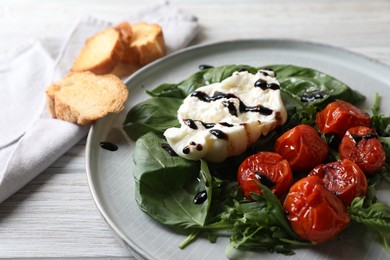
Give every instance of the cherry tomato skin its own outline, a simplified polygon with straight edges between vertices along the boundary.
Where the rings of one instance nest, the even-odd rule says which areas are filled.
[[[375,129],[371,129],[363,126],[359,126],[348,129],[343,138],[339,146],[340,159],[348,159],[355,162],[365,173],[370,174],[376,172],[384,166],[386,159],[386,154],[378,137]]]
[[[363,172],[358,165],[347,159],[343,159],[345,160],[333,162],[326,164],[320,165],[313,169],[309,174],[309,176],[317,176],[321,178],[323,182],[325,187],[336,195],[346,206],[350,205],[354,198],[366,195],[368,187],[366,178]]]
[[[371,122],[371,119],[368,113],[345,101],[337,100],[331,103],[330,103],[321,111],[317,113],[316,118],[317,127],[321,133],[336,133],[339,138],[342,138],[346,131],[350,128],[356,126],[370,126]]]
[[[321,179],[317,176],[307,176],[295,183],[290,189],[283,204],[284,210],[286,211],[288,219],[292,228],[297,235],[303,239],[308,240],[315,244],[327,241],[335,237],[347,227],[350,221],[350,218],[344,204],[331,192],[325,188]]]
[[[291,168],[286,159],[285,159],[278,154],[273,152],[260,152],[250,156],[242,162],[238,170],[238,183],[246,198],[251,199],[250,192],[260,194],[262,193],[261,189],[255,181],[256,180],[269,188],[276,196],[280,198],[286,194],[293,182],[293,176]]]
[[[297,126],[290,130],[286,132],[277,139],[274,146],[274,150],[283,157],[287,159],[292,169],[296,171],[309,171],[319,164],[325,161],[328,155],[328,147],[325,141],[320,137],[315,129],[311,126],[302,124]]]

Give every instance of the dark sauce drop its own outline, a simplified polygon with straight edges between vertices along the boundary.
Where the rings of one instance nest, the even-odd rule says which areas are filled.
[[[118,146],[110,142],[100,142],[100,147],[106,150],[112,151],[116,151],[118,150]]]
[[[321,92],[314,93],[308,94],[306,93],[302,95],[300,99],[301,99],[302,102],[312,102],[318,99],[322,99],[323,98],[326,96],[326,92],[321,91]]]
[[[187,145],[186,147],[184,147],[182,151],[183,151],[184,154],[189,154],[190,153],[190,149]]]
[[[276,184],[267,176],[263,173],[257,172],[256,171],[255,175],[258,180],[264,185],[269,188],[274,187]]]
[[[211,131],[210,129],[210,133],[217,137],[218,139],[222,139],[226,140],[228,139],[228,135],[222,131],[217,129],[212,129]]]
[[[262,79],[258,79],[254,84],[255,87],[259,87],[264,90],[267,89],[267,85],[268,85],[266,81]]]
[[[185,125],[189,126],[190,128],[195,130],[199,128],[197,126],[194,121],[195,120],[189,119],[184,119],[183,121]]]
[[[201,204],[207,200],[207,192],[205,191],[201,191],[199,192],[195,195],[194,200],[193,199],[194,204]]]
[[[215,67],[214,66],[203,64],[198,66],[199,70],[203,70],[211,68]]]
[[[357,143],[364,139],[369,140],[367,139],[378,138],[378,135],[374,133],[369,133],[367,134],[361,135],[351,134],[352,137],[355,141]]]
[[[268,85],[268,88],[273,90],[277,90],[281,88],[280,87],[279,85],[275,83],[272,83]]]

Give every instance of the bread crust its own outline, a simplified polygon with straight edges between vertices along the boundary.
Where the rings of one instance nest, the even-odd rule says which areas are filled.
[[[166,55],[166,48],[162,29],[159,25],[155,24],[149,24],[144,22],[140,22],[132,25],[133,34],[133,38],[130,47],[132,49],[136,52],[139,58],[139,64],[142,66],[147,64],[153,61]]]
[[[128,95],[127,87],[123,83],[117,76],[111,74],[103,75],[96,75],[90,72],[75,72],[69,74],[61,80],[50,85],[46,90],[46,97],[49,111],[53,118],[57,118],[81,125],[87,125],[98,119],[103,117],[109,113],[121,112],[124,108],[124,103],[127,99]]]
[[[126,46],[122,39],[121,35],[118,31],[113,28],[108,28],[98,33],[87,40],[83,48],[76,59],[71,69],[72,72],[77,72],[90,71],[98,75],[102,75],[110,73],[122,58],[124,55]],[[105,43],[108,42],[109,44],[103,48],[100,47],[101,43]]]

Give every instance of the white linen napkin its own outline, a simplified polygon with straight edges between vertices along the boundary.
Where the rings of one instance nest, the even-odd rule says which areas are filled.
[[[157,23],[162,26],[168,52],[172,52],[188,45],[198,31],[198,23],[196,18],[180,10],[166,2],[155,6],[148,7],[129,17],[125,17],[109,22],[90,17],[81,18],[71,30],[65,39],[45,40],[32,40],[16,48],[0,57],[0,196],[0,203],[6,199],[34,178],[85,136],[89,130],[89,126],[82,127],[65,121],[50,118],[45,102],[45,90],[48,85],[66,75],[87,38],[107,27],[118,23],[124,20],[131,22],[143,21],[151,23]]]

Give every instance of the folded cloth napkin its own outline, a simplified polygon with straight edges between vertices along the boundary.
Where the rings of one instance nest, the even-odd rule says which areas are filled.
[[[130,22],[143,21],[151,23],[157,23],[162,26],[168,52],[172,52],[188,45],[197,32],[198,26],[197,19],[165,2],[155,6],[148,7],[131,16],[109,22],[90,17],[82,18],[70,31],[65,39],[47,40],[32,40],[0,56],[0,80],[1,84],[0,101],[0,203],[21,188],[49,166],[57,159],[88,134],[89,126],[82,127],[65,121],[50,118],[45,102],[45,90],[48,85],[66,75],[87,38],[107,27],[125,20]]]

